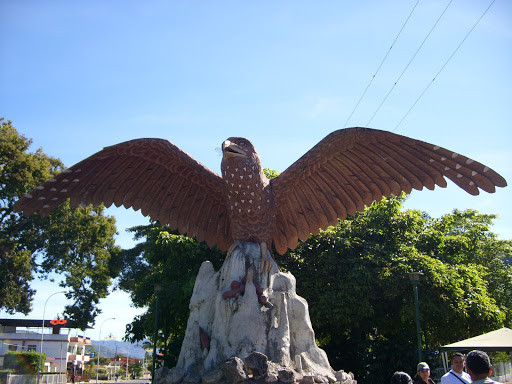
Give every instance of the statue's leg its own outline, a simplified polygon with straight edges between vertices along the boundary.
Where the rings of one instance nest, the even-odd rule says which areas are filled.
[[[266,242],[261,242],[260,245],[262,259],[261,268],[261,272],[267,272],[272,268],[272,264],[270,260],[267,255],[267,250],[268,250]]]
[[[237,240],[233,242],[233,243],[230,247],[227,252],[226,259],[227,260],[238,246],[240,245],[240,242]]]

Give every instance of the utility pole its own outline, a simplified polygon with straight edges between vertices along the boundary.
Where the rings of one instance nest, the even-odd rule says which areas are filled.
[[[101,347],[101,330],[105,322],[109,320],[115,320],[115,317],[111,317],[104,320],[101,325],[99,331],[99,341],[97,361],[96,374],[96,384],[98,384],[99,366],[99,362]]]
[[[157,346],[158,324],[158,302],[159,296],[162,290],[163,290],[163,286],[160,284],[154,284],[155,302],[154,325],[153,359],[152,366],[152,375],[151,379],[153,383],[154,382],[155,374],[156,354]]]
[[[48,302],[51,297],[57,294],[64,293],[66,293],[66,291],[59,291],[50,295],[46,300],[43,309],[43,316],[41,330],[41,335],[40,350],[38,368],[37,383],[39,384],[41,379],[41,364],[43,349],[44,334],[45,316],[46,306]]]
[[[422,361],[422,342],[421,338],[420,317],[419,307],[418,286],[420,283],[420,276],[425,274],[421,272],[413,272],[409,274],[409,278],[412,284],[413,288],[415,302],[416,324],[417,341],[418,357],[418,362]]]

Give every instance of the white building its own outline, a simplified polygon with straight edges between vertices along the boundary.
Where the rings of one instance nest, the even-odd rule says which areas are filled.
[[[44,320],[44,329],[52,328],[52,333],[41,332],[43,321],[39,320],[13,319],[0,319],[0,367],[2,367],[5,354],[10,351],[15,351],[40,352],[42,347],[42,352],[46,355],[45,372],[61,372],[82,373],[84,363],[89,361],[89,355],[85,355],[85,345],[91,345],[91,339],[78,336],[74,337],[68,334],[62,334],[61,331],[64,328],[71,330],[65,320]]]

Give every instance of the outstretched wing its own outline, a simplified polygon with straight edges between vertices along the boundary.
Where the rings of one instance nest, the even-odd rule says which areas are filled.
[[[200,241],[206,241],[209,246],[217,245],[221,250],[226,250],[232,243],[224,193],[224,182],[222,178],[205,167],[167,140],[146,138],[129,141],[105,148],[97,153],[69,168],[22,197],[15,205],[14,210],[23,212],[27,216],[39,211],[42,216],[48,215],[66,199],[70,198],[71,206],[75,207],[82,204],[104,204],[108,207],[113,204],[118,207],[122,205],[127,208],[140,209],[142,214],[169,226]]]
[[[490,193],[495,192],[495,187],[505,187],[507,183],[503,177],[483,164],[451,151],[428,143],[389,132],[365,128],[348,128],[331,133],[276,178],[271,180],[276,210],[276,232],[274,236],[274,243],[279,253],[284,253],[287,248],[294,249],[297,244],[297,239],[306,240],[310,233],[315,234],[349,215],[353,215],[374,201],[391,194],[410,193],[413,188],[420,190],[424,187],[434,189],[435,185],[446,187],[446,177],[472,195],[478,195],[480,189]]]

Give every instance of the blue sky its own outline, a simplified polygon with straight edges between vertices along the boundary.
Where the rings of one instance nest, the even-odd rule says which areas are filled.
[[[145,1],[97,1],[1,0],[0,5],[0,85],[0,115],[12,121],[18,131],[51,156],[57,157],[69,166],[109,145],[140,137],[156,137],[168,139],[215,172],[219,172],[221,142],[229,136],[245,136],[255,144],[265,166],[282,171],[330,132],[349,126],[365,126],[392,131],[446,147],[488,165],[512,182],[512,75],[512,2],[497,0],[456,52],[457,48],[492,1],[437,0],[357,1]],[[500,215],[493,230],[503,239],[512,239],[511,187],[471,197],[450,182],[448,188],[413,192],[406,207],[423,210],[436,217],[456,209],[471,208]],[[103,324],[102,335],[112,333],[121,339],[125,325],[138,310],[130,308],[126,295],[117,292],[101,302],[102,313],[96,328],[85,333],[95,339],[105,318],[118,317]],[[109,212],[118,218],[120,246],[133,244],[123,228],[148,222],[140,213],[114,208]],[[45,299],[59,288],[38,282],[39,293],[31,317],[41,317]],[[48,303],[46,314],[52,316],[59,312],[63,301],[56,294]],[[355,111],[355,106],[375,73],[371,86]],[[392,44],[415,5],[414,11],[391,50]],[[409,113],[410,108],[428,85],[432,84]],[[387,58],[377,73],[376,71],[387,52]],[[436,76],[455,50],[454,56]]]

